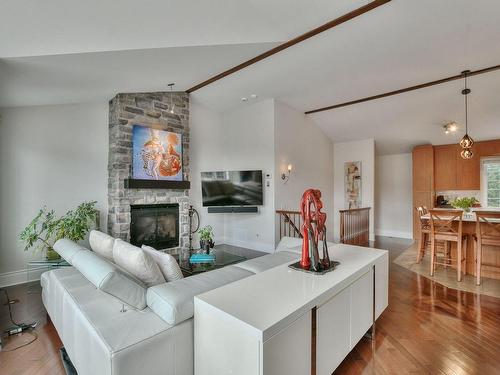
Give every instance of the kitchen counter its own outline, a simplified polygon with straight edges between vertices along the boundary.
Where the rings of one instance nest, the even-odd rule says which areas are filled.
[[[462,229],[463,233],[468,235],[468,238],[466,252],[466,268],[467,274],[474,275],[476,274],[475,267],[475,253],[473,236],[476,232],[476,216],[473,209],[473,212],[464,215],[462,221]],[[500,247],[490,246],[483,245],[483,252],[482,256],[483,260],[482,272],[482,276],[487,278],[500,279]],[[452,267],[456,267],[456,244],[452,243],[451,247]],[[498,208],[486,209],[488,208],[478,208],[475,211],[500,211]],[[430,218],[429,213],[423,217],[426,219]],[[496,220],[491,220],[491,222],[500,222],[497,218]],[[435,210],[447,210],[445,209],[435,208]]]

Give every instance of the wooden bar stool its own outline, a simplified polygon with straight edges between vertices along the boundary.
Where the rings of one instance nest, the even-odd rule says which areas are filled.
[[[445,258],[443,263],[437,261],[436,252],[436,241],[446,241],[447,244],[445,248],[449,248],[449,243],[453,242],[457,243],[457,280],[462,281],[462,268],[466,274],[465,262],[466,258],[467,240],[468,236],[463,234],[462,229],[463,210],[439,210],[429,210],[430,217],[431,231],[430,235],[431,239],[431,276],[434,276],[435,265],[438,264],[446,266],[451,263],[451,257],[449,257],[449,253],[445,251]]]
[[[420,234],[418,242],[417,258],[416,263],[420,263],[425,254],[427,246],[429,240],[430,230],[430,224],[429,219],[423,217],[428,213],[428,209],[424,206],[420,206],[415,208],[420,221]]]
[[[476,211],[476,232],[474,236],[475,265],[476,267],[476,284],[479,285],[481,284],[482,254],[482,245],[487,245],[500,247],[500,211]]]
[[[427,248],[430,248],[430,221],[429,217],[425,217],[429,212],[426,206],[420,206],[415,208],[419,217],[420,223],[420,234],[418,242],[417,256],[416,263],[420,263],[425,255]],[[436,243],[436,255],[440,249],[442,251],[439,254],[444,253],[443,256],[449,258],[450,247],[441,241]]]

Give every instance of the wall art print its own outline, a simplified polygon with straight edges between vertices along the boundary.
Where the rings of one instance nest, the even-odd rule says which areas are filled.
[[[361,194],[361,184],[362,180],[361,175],[361,161],[354,162],[345,162],[345,208],[350,209],[360,208],[362,203]]]
[[[132,173],[134,179],[161,180],[172,180],[183,181],[182,162],[182,135],[180,134],[138,125],[134,125],[132,134],[133,150],[133,160]]]

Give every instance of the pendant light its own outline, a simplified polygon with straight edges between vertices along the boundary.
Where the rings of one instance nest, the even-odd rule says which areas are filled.
[[[469,159],[473,157],[473,152],[470,150],[474,143],[474,141],[468,134],[468,95],[471,91],[467,86],[467,77],[470,72],[471,71],[467,70],[463,71],[465,87],[461,92],[465,98],[465,118],[466,132],[460,142],[460,146],[464,149],[461,152],[461,157],[465,159]]]
[[[173,103],[173,85],[174,87],[175,83],[169,83],[168,85],[170,88],[170,94],[171,92],[170,99],[170,108],[169,113],[174,114],[175,105]]]

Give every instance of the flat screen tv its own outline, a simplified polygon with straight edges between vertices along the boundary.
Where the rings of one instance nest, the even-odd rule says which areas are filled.
[[[201,172],[202,194],[202,198],[203,206],[257,206],[263,204],[263,195],[262,174],[262,170],[250,170],[248,171],[227,171]]]

